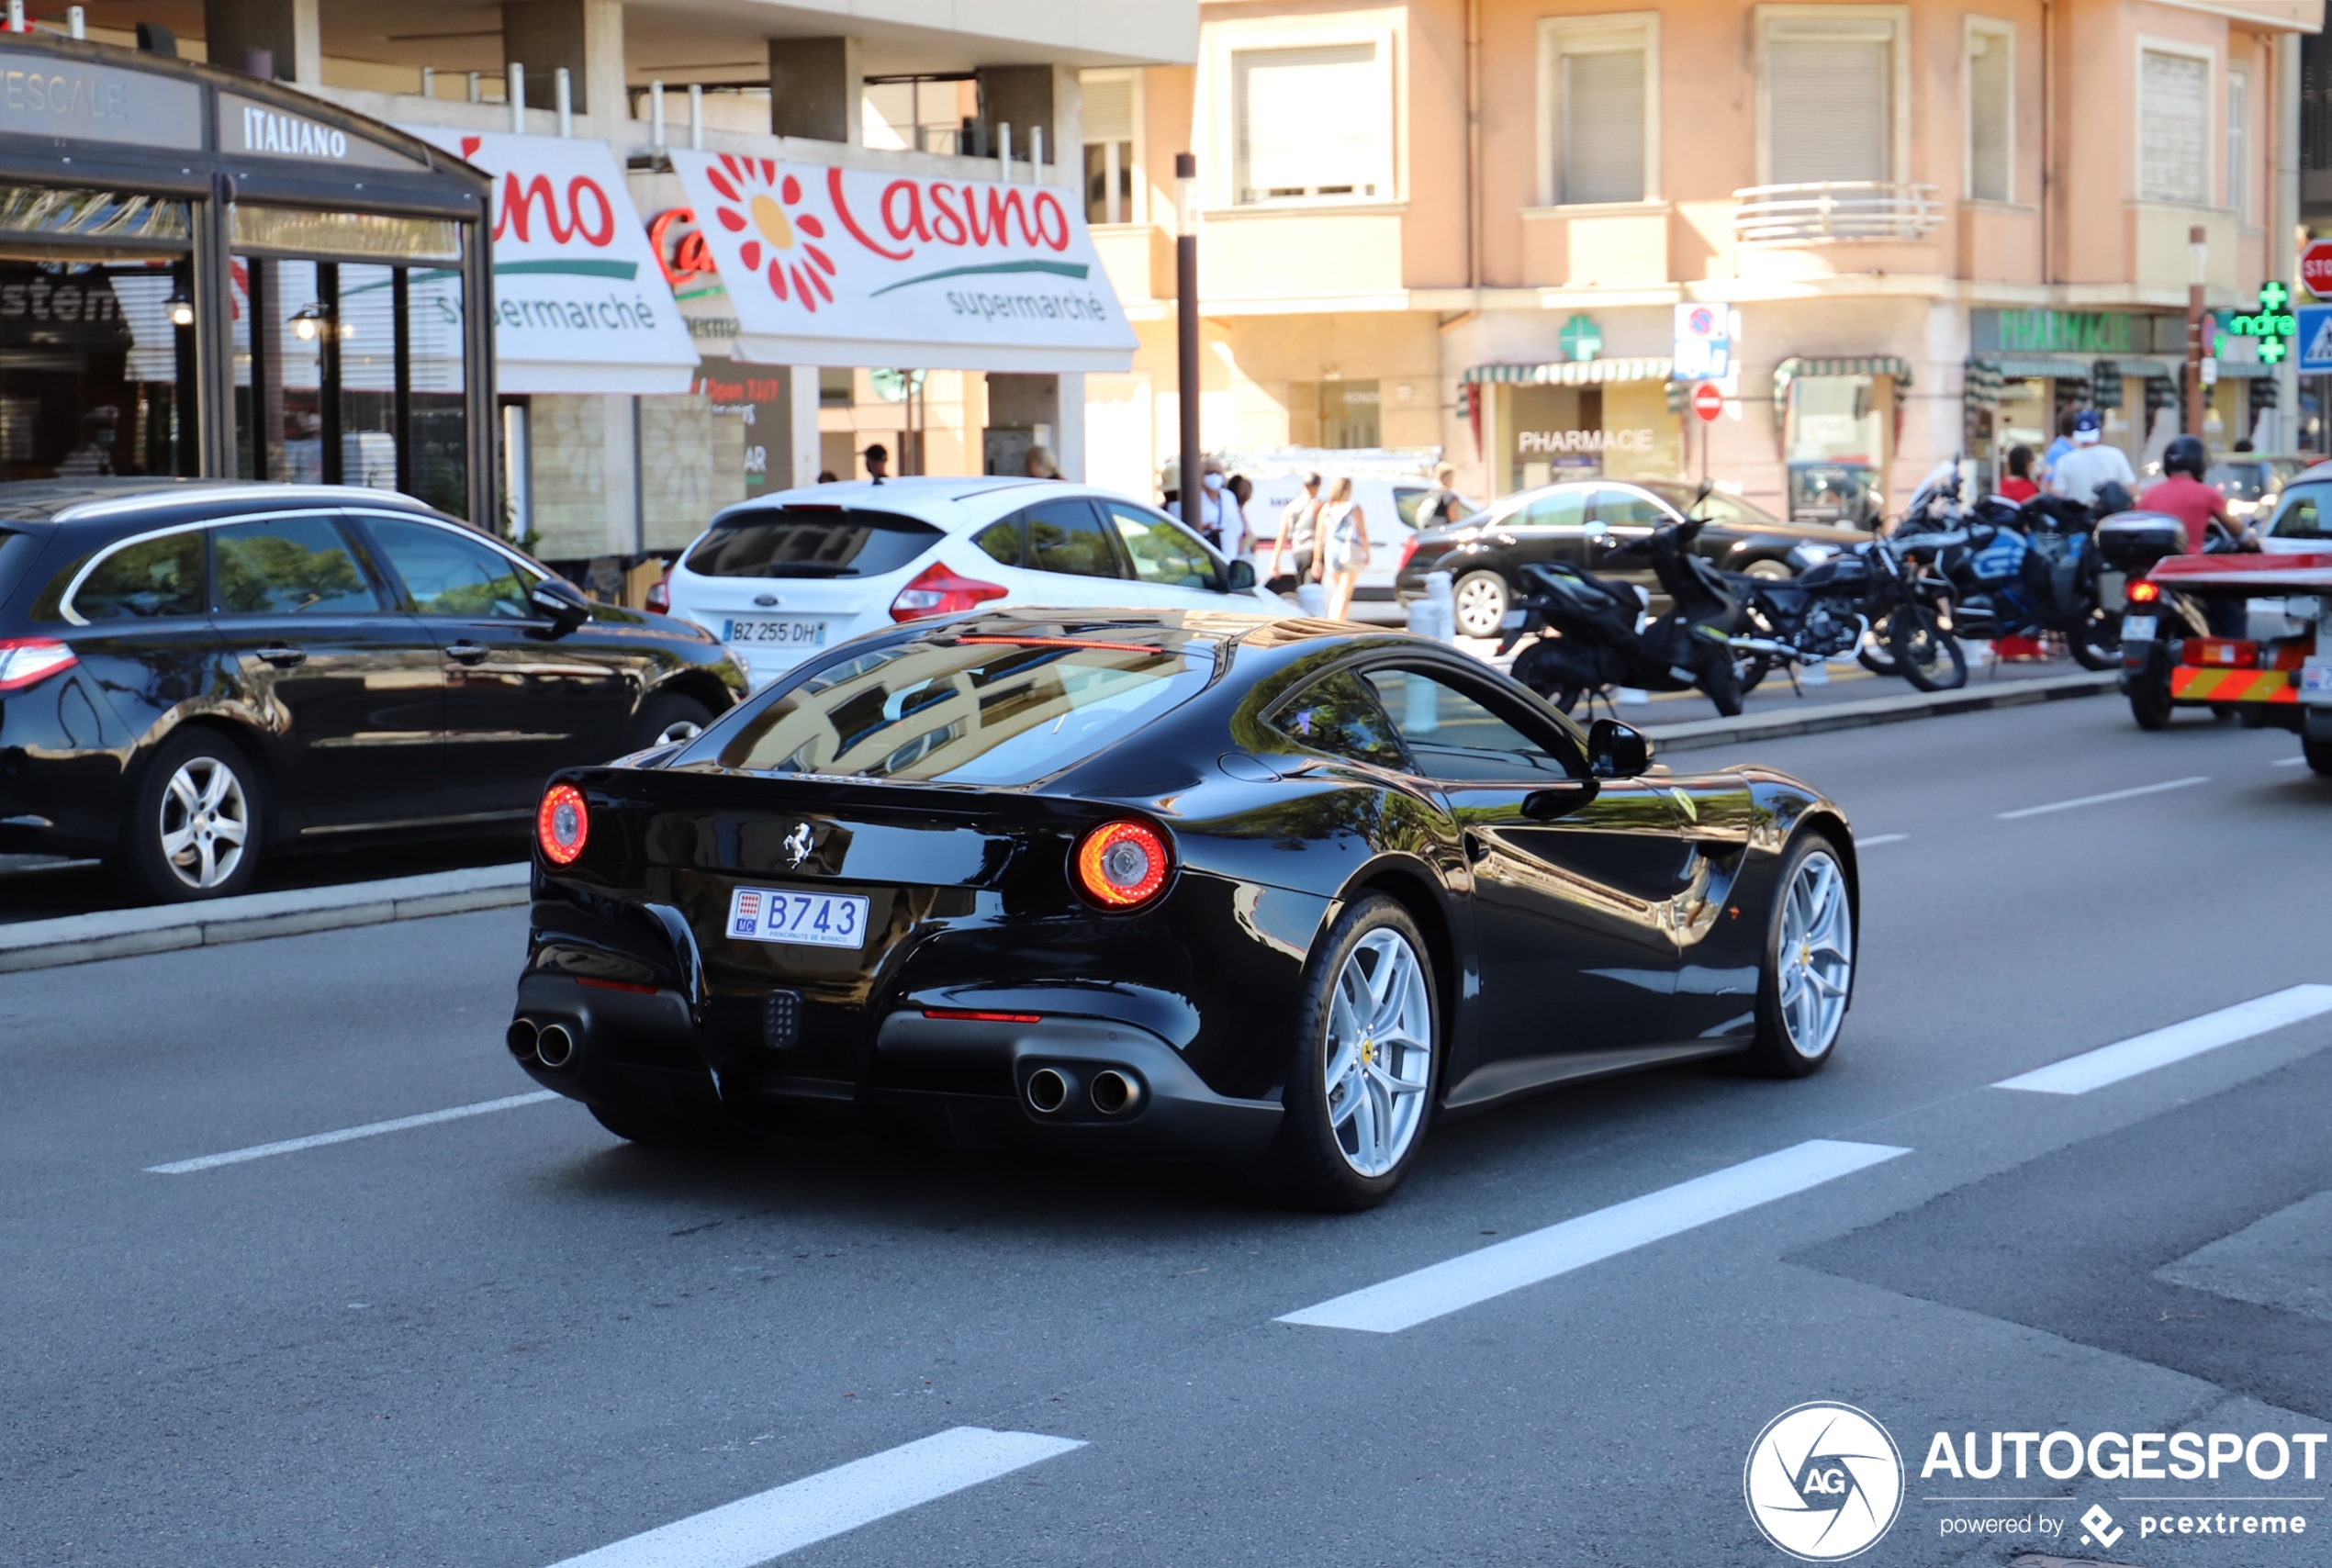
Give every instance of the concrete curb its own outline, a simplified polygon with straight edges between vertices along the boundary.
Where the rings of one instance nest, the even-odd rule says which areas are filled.
[[[528,902],[531,867],[521,863],[342,885],[246,895],[206,902],[107,912],[0,925],[0,972],[54,967],[143,954],[511,906]]]
[[[2002,682],[1973,678],[1968,687],[1947,692],[1908,694],[1782,711],[1644,728],[1660,754],[1694,750],[1743,742],[1775,739],[2106,694],[2115,690],[2118,678],[2113,672],[2088,672]]]

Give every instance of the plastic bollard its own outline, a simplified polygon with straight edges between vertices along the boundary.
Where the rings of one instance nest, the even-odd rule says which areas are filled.
[[[1432,607],[1437,618],[1436,629],[1426,633],[1446,643],[1454,643],[1456,635],[1453,596],[1453,575],[1444,570],[1428,573],[1426,578],[1427,594],[1425,602]]]

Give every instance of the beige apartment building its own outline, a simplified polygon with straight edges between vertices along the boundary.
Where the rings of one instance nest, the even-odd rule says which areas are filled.
[[[1190,149],[1199,165],[1204,442],[1210,448],[1441,446],[1475,493],[1503,493],[1571,473],[1708,476],[1778,511],[1856,518],[1896,508],[1935,462],[1964,455],[1990,471],[2014,442],[2045,445],[2061,411],[2086,401],[2105,409],[2109,437],[2142,464],[2176,428],[2191,274],[2200,265],[2213,308],[2249,309],[2263,282],[2292,280],[2297,224],[2300,36],[2320,28],[2321,0],[1917,0],[1912,5],[1435,0],[1375,6],[1324,0],[1203,5],[1195,65],[1085,73],[1087,214],[1143,344],[1129,374],[1086,378],[1093,476],[1134,489],[1149,484],[1175,443],[1172,154]],[[2269,450],[2293,442],[2292,366],[2266,366],[2243,338],[2226,340],[2204,432],[2220,447],[2248,434]],[[1672,361],[1681,319],[1693,312],[1732,347],[1721,417],[1706,424],[1683,408]]]

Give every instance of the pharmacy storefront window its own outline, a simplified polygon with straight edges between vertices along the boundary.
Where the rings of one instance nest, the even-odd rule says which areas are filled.
[[[186,202],[111,190],[0,185],[0,480],[200,473],[189,207]]]

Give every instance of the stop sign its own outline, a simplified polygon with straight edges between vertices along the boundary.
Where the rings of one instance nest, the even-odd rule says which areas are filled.
[[[2304,252],[2299,266],[2300,276],[2305,287],[2317,297],[2332,297],[2332,241],[2317,241],[2311,243]]]
[[[1721,389],[1713,382],[1702,382],[1696,386],[1691,396],[1691,408],[1699,419],[1706,422],[1713,422],[1722,415],[1724,399]],[[2332,287],[2332,245],[2326,245],[2327,263],[2326,285]]]

